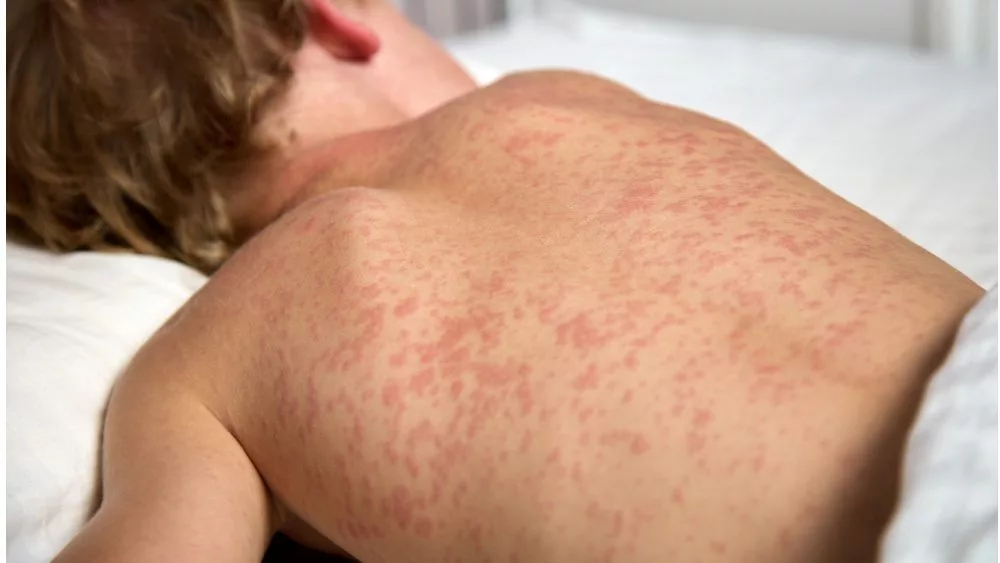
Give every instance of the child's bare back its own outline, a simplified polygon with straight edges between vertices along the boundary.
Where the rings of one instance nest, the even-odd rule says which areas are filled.
[[[258,558],[274,529],[289,529],[305,540],[307,528],[363,561],[857,561],[871,558],[894,503],[900,449],[924,383],[943,355],[963,313],[982,293],[970,280],[806,177],[746,133],[707,117],[650,102],[606,81],[566,72],[513,76],[401,127],[360,136],[337,149],[351,161],[315,178],[309,197],[246,245],[138,355],[113,396],[106,429],[105,506],[68,554],[100,549],[102,532],[145,538],[129,555],[213,554],[215,562]],[[352,173],[378,181],[327,191]]]

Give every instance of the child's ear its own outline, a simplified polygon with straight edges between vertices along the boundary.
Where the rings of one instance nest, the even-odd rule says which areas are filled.
[[[307,0],[307,6],[309,22],[309,30],[314,39],[334,56],[340,59],[358,61],[367,61],[377,53],[380,47],[380,40],[377,34],[365,24],[348,16],[330,0]]]

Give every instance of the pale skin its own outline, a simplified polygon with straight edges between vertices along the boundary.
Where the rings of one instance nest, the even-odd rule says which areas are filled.
[[[102,507],[58,561],[256,561],[278,529],[319,548],[345,551],[363,561],[871,561],[895,501],[902,444],[925,383],[944,358],[962,315],[982,294],[981,288],[941,261],[819,185],[734,125],[650,101],[601,78],[569,73],[525,73],[475,91],[441,53],[426,51],[452,85],[417,102],[382,105],[372,126],[323,134],[306,100],[283,122],[300,130],[286,158],[240,195],[244,229],[257,233],[138,354],[114,391],[106,420]],[[331,23],[334,37],[352,36]]]

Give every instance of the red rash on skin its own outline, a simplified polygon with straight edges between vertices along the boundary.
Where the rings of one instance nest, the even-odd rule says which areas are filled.
[[[595,328],[586,313],[580,313],[569,321],[558,325],[556,329],[557,339],[557,344],[562,345],[570,344],[578,350],[585,351],[602,347],[611,341],[615,335],[609,332],[602,332]]]
[[[393,314],[397,317],[401,318],[406,317],[416,311],[419,305],[418,297],[414,295],[402,301],[393,309]]]
[[[452,400],[457,400],[461,394],[463,386],[463,382],[460,380],[455,380],[450,384],[449,389],[449,395]]]
[[[419,517],[414,526],[414,530],[417,535],[423,538],[428,539],[433,535],[434,529],[433,521],[426,517]]]
[[[700,428],[704,428],[712,420],[713,416],[711,412],[706,409],[696,409],[695,414],[693,420],[694,426]]]
[[[406,363],[408,349],[405,348],[390,356],[390,365],[393,367],[400,367]]]
[[[706,439],[705,435],[693,431],[688,434],[686,444],[688,453],[693,455],[702,451],[706,443]]]
[[[401,386],[396,381],[390,381],[383,387],[381,396],[383,406],[388,407],[393,407],[401,404],[402,396]]]
[[[621,510],[616,510],[613,517],[613,525],[611,533],[611,538],[616,538],[620,536],[622,532],[623,526],[623,515]]]
[[[658,202],[657,197],[659,190],[656,186],[647,184],[639,184],[628,187],[624,192],[614,209],[614,215],[616,219],[622,219],[630,215],[638,213],[649,213],[655,211]]]
[[[599,444],[606,446],[616,446],[622,444],[627,445],[633,454],[641,454],[645,452],[649,449],[649,445],[644,436],[640,433],[629,431],[619,430],[604,433],[599,438]]]
[[[590,363],[583,374],[574,379],[573,384],[573,388],[578,391],[592,390],[597,388],[600,379],[597,372],[596,364]]]
[[[748,172],[753,159],[713,141],[727,132],[690,133],[688,124],[650,133],[632,120],[608,126],[634,135],[617,146],[601,146],[598,118],[576,175],[529,177],[523,185],[509,185],[499,168],[494,182],[508,187],[478,199],[462,168],[468,153],[448,164],[450,177],[436,176],[440,162],[424,163],[426,180],[468,185],[445,196],[456,216],[422,216],[420,207],[402,208],[398,227],[374,207],[344,210],[335,220],[308,218],[306,229],[343,230],[342,274],[315,269],[313,295],[338,297],[336,307],[318,297],[298,306],[308,311],[298,324],[322,351],[302,361],[295,349],[269,367],[275,382],[266,384],[276,423],[313,435],[302,450],[330,441],[339,451],[297,469],[299,482],[324,482],[323,501],[308,498],[314,515],[324,509],[347,513],[329,517],[326,529],[356,540],[386,536],[385,546],[414,546],[414,560],[508,560],[503,541],[523,549],[531,538],[503,525],[513,514],[498,514],[489,528],[476,514],[485,490],[520,509],[533,507],[552,520],[536,522],[588,537],[591,559],[648,560],[652,543],[668,535],[684,555],[683,534],[693,530],[691,551],[740,557],[740,544],[710,541],[717,533],[669,514],[696,505],[704,518],[719,500],[699,475],[724,473],[757,486],[718,520],[737,526],[753,493],[786,493],[787,462],[780,450],[730,442],[731,426],[743,407],[763,443],[807,442],[815,456],[840,454],[844,439],[821,441],[817,432],[781,434],[798,402],[835,375],[827,374],[873,328],[849,315],[815,315],[797,350],[767,347],[770,331],[782,336],[788,311],[824,310],[832,300],[877,311],[895,293],[851,299],[873,281],[865,268],[815,274],[820,253],[835,261],[846,254],[829,243],[845,235],[828,226],[791,230],[787,224],[834,221],[835,215],[790,198],[784,179],[770,183]],[[548,160],[573,160],[559,151],[563,133],[525,125],[523,113],[506,122],[469,121],[463,126],[468,138],[498,137],[473,169],[503,158],[503,168],[541,165]],[[536,488],[568,477],[579,491],[614,490],[581,514],[550,498],[535,498]],[[266,308],[280,312],[261,321],[294,342],[282,313],[297,305],[276,291]],[[627,179],[603,178],[588,161],[628,163]],[[787,220],[759,213],[779,199]],[[402,190],[382,196],[390,207],[408,201]],[[444,537],[454,542],[441,553],[427,556]],[[272,279],[288,273],[290,265],[269,267]]]
[[[433,368],[424,368],[410,377],[408,389],[419,396],[423,395],[434,381],[434,372]]]

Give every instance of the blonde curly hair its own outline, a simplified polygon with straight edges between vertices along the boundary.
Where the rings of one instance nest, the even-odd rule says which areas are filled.
[[[264,107],[288,86],[291,76],[290,57],[303,43],[307,26],[305,9],[299,0],[12,0],[8,5],[7,42],[7,202],[8,234],[59,251],[82,249],[122,249],[179,260],[208,273],[217,268],[234,249],[233,232],[222,197],[226,183],[268,149],[252,134]]]

